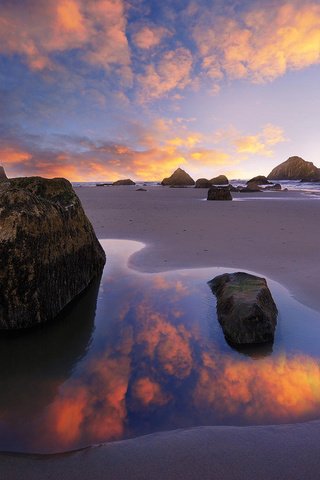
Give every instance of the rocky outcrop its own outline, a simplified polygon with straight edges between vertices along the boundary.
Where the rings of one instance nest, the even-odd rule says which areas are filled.
[[[211,181],[205,178],[201,178],[197,180],[196,180],[195,184],[195,188],[210,188],[212,185]]]
[[[195,185],[195,182],[187,172],[180,168],[178,168],[170,177],[166,178],[165,177],[161,183],[161,185],[168,186],[191,186]]]
[[[297,156],[293,156],[273,169],[270,173],[267,178],[270,180],[299,180],[304,179],[309,181],[312,180],[320,180],[320,169],[315,166],[312,162],[308,162]]]
[[[77,295],[84,290],[97,275],[101,274],[105,260],[105,254],[95,235],[94,231],[84,212],[80,202],[69,182],[64,179],[45,179],[38,177],[12,179],[0,185],[0,329],[26,328],[46,322],[52,319]]]
[[[113,182],[112,186],[121,186],[136,185],[136,183],[130,179],[123,179],[121,180],[120,180]]]
[[[261,175],[259,176],[253,177],[252,179],[248,180],[247,185],[251,183],[255,183],[257,185],[268,185],[272,183],[268,181],[267,177]]]
[[[238,190],[242,193],[254,193],[261,192],[262,190],[259,185],[254,182],[248,182],[246,187],[241,188]]]
[[[7,176],[6,174],[3,166],[0,166],[0,181],[7,180]]]
[[[281,184],[277,183],[276,184],[270,185],[267,186],[263,188],[263,190],[276,191],[281,191],[282,189]]]
[[[228,178],[224,175],[220,175],[216,177],[215,177],[210,180],[210,183],[213,185],[228,185],[229,183],[229,182]]]
[[[242,272],[229,274],[224,274],[216,277],[208,283],[213,292],[217,298],[217,311],[219,323],[221,324],[225,336],[229,343],[240,345],[245,344],[255,344],[273,342],[277,319],[277,308],[264,278],[259,277]]]
[[[232,200],[232,196],[229,187],[221,187],[213,186],[209,189],[208,193],[207,200],[215,200],[219,201],[228,200]]]

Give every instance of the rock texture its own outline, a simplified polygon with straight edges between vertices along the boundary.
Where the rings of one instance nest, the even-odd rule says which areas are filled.
[[[14,329],[30,327],[53,319],[71,300],[88,286],[92,279],[101,274],[105,259],[105,254],[94,232],[70,183],[64,179],[45,179],[38,177],[12,179],[0,185],[0,329]]]
[[[253,193],[260,192],[261,190],[260,186],[257,183],[253,182],[248,182],[246,187],[241,188],[238,190],[242,193]]]
[[[226,200],[232,200],[232,196],[229,187],[221,187],[213,186],[209,189],[208,193],[207,200],[219,200],[217,201]]]
[[[211,181],[205,178],[201,178],[197,180],[196,179],[195,188],[210,188],[212,185]]]
[[[273,169],[270,173],[267,178],[271,180],[298,180],[305,179],[306,181],[315,180],[320,180],[320,169],[315,166],[312,162],[308,162],[297,156],[293,156]]]
[[[229,182],[228,178],[224,175],[220,175],[216,177],[215,177],[210,180],[210,183],[213,185],[225,185],[229,184]]]
[[[269,185],[263,188],[263,190],[277,191],[281,191],[282,189],[281,184],[277,183],[275,184]]]
[[[274,338],[274,334],[277,322],[277,309],[265,279],[242,272],[228,274],[224,274],[216,277],[208,283],[217,298],[217,309],[218,319],[222,327],[225,337],[230,343],[238,345],[253,344],[272,342]]]
[[[6,174],[3,166],[0,166],[0,181],[7,180],[7,176]]]
[[[254,183],[258,185],[268,185],[272,183],[268,181],[267,177],[261,175],[259,176],[253,177],[252,179],[248,180],[247,185],[251,183]]]
[[[195,185],[195,182],[187,172],[180,168],[178,168],[170,177],[166,178],[165,177],[161,183],[161,185],[168,186],[190,186]]]
[[[116,181],[111,185],[116,186],[120,186],[125,185],[123,186],[132,185],[136,185],[136,183],[130,179],[123,179],[121,180]]]

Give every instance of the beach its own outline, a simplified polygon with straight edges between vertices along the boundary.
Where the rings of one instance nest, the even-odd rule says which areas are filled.
[[[160,272],[178,269],[216,266],[251,271],[279,282],[300,302],[319,311],[318,278],[320,255],[318,240],[320,236],[319,208],[320,197],[292,191],[233,194],[233,201],[212,202],[206,201],[206,189],[154,187],[145,187],[147,191],[137,191],[137,187],[77,187],[76,191],[99,239],[127,239],[140,241],[146,246],[129,258],[130,268],[144,272]],[[304,479],[317,478],[320,470],[320,420],[301,424],[270,426],[228,427],[211,427],[207,426],[163,432],[87,448],[78,451],[54,455],[35,455],[1,454],[0,476],[7,479],[110,479],[114,480],[203,479]]]

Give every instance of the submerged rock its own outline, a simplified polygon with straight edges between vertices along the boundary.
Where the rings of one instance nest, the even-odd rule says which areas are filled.
[[[132,185],[136,185],[136,183],[130,179],[122,179],[117,181],[116,181],[111,185],[116,186],[120,186],[125,185],[123,186]]]
[[[211,185],[228,185],[229,183],[229,182],[228,178],[224,175],[220,175],[216,177],[215,177],[210,180]]]
[[[0,181],[6,180],[8,179],[3,166],[0,166]]]
[[[229,274],[224,274],[216,277],[208,283],[213,292],[217,298],[217,308],[218,320],[222,327],[225,336],[228,341],[233,344],[256,344],[273,342],[275,329],[277,322],[277,308],[264,278],[259,277],[242,272]]]
[[[212,186],[208,191],[207,200],[216,200],[220,201],[227,200],[232,200],[232,196],[230,191],[229,186],[225,187]]]
[[[14,329],[30,327],[53,319],[71,300],[88,286],[92,279],[101,274],[105,261],[105,254],[83,209],[71,185],[66,179],[58,178],[49,180],[38,177],[16,178],[3,183],[0,188],[0,329]]]
[[[302,179],[307,180],[311,180],[315,181],[320,180],[320,169],[315,166],[312,162],[308,162],[301,158],[297,156],[293,156],[273,169],[270,173],[267,178],[271,180],[300,180]]]
[[[170,177],[166,178],[165,177],[161,183],[161,185],[168,186],[190,186],[195,185],[195,182],[187,172],[180,168],[178,168]]]

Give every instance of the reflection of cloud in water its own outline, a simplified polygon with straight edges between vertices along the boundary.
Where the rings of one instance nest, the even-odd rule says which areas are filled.
[[[194,406],[214,409],[217,413],[224,416],[229,413],[233,415],[241,413],[244,418],[258,422],[269,417],[279,421],[289,421],[301,416],[315,415],[319,412],[320,402],[320,370],[318,362],[312,358],[305,355],[298,355],[291,357],[281,355],[275,358],[270,357],[259,361],[248,362],[224,356],[216,357],[208,352],[202,354],[202,364],[199,368],[197,384],[193,393]]]
[[[232,350],[226,343],[215,315],[215,301],[206,283],[215,270],[170,272],[165,274],[140,274],[125,268],[123,260],[120,273],[113,264],[110,275],[107,267],[100,292],[94,336],[86,356],[81,359],[81,348],[77,355],[79,363],[72,371],[69,364],[69,380],[62,371],[44,367],[44,374],[37,377],[38,391],[54,392],[43,403],[37,398],[38,416],[27,425],[28,446],[21,442],[22,447],[30,451],[54,451],[74,448],[98,442],[119,439],[159,430],[203,424],[243,424],[297,421],[318,416],[320,409],[320,374],[318,360],[302,350],[296,355],[296,343],[292,349],[276,342],[274,351],[270,357],[253,359]],[[2,422],[8,421],[9,404],[2,411]],[[79,329],[73,328],[72,335],[79,336]],[[85,349],[88,335],[82,343]],[[53,353],[60,355],[58,346]],[[16,414],[15,407],[10,413]]]

